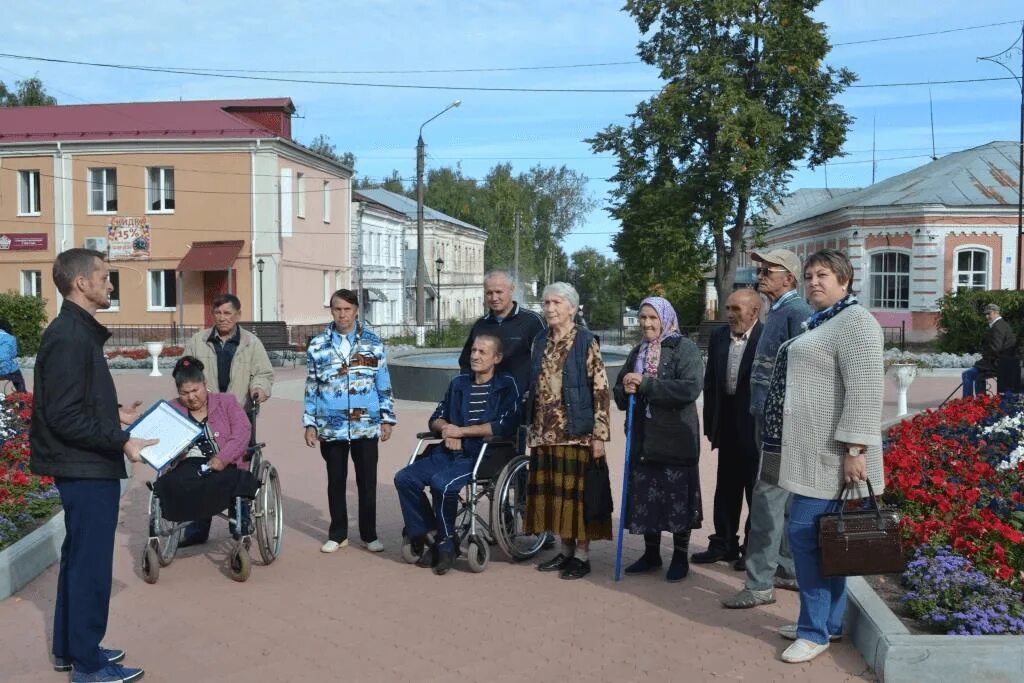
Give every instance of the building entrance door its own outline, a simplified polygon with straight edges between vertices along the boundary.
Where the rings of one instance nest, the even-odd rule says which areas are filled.
[[[228,274],[226,271],[203,271],[204,297],[204,327],[211,327],[213,324],[212,309],[209,303],[218,295],[231,292],[232,293],[237,293],[237,272],[233,268],[230,273],[231,279],[229,289]]]

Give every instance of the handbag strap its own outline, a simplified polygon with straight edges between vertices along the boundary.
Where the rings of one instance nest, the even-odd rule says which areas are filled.
[[[840,522],[843,521],[845,513],[845,502],[849,491],[852,501],[852,494],[855,488],[855,482],[846,482],[838,499],[839,507],[839,512]],[[881,507],[874,492],[870,479],[866,478],[865,480],[868,490],[870,502],[874,509],[876,518],[881,523]]]

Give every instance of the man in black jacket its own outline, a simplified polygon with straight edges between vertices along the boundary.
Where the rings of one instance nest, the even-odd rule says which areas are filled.
[[[1009,323],[1001,317],[1001,310],[998,305],[989,303],[983,309],[988,325],[982,340],[981,357],[972,368],[969,368],[962,373],[963,397],[967,398],[976,394],[984,394],[986,390],[986,379],[997,375],[1001,359],[1005,357],[1012,357],[1015,352],[1016,337]]]
[[[100,647],[106,628],[111,590],[113,552],[120,497],[120,480],[127,477],[123,456],[138,463],[141,449],[157,441],[132,438],[121,427],[137,418],[136,405],[127,410],[118,405],[114,383],[103,353],[103,344],[110,334],[95,318],[96,310],[110,307],[109,295],[113,288],[102,252],[73,248],[58,255],[53,266],[53,281],[64,299],[61,310],[43,334],[34,369],[33,415],[30,428],[31,468],[34,474],[54,476],[64,509],[66,534],[62,547],[54,618],[53,651],[56,671],[72,671],[71,681],[131,681],[143,677],[142,669],[120,666],[124,651]]]
[[[497,368],[498,372],[511,375],[516,382],[519,395],[523,396],[528,388],[531,366],[531,351],[534,338],[546,327],[542,317],[534,311],[522,307],[513,300],[514,283],[507,271],[496,270],[488,273],[484,280],[485,301],[490,311],[474,323],[460,356],[459,363],[463,373],[471,373],[470,352],[474,339],[481,334],[499,337],[504,348],[502,360]]]
[[[721,560],[736,561],[735,569],[744,570],[738,538],[743,497],[750,504],[752,490],[757,476],[759,457],[755,441],[754,420],[750,413],[750,375],[756,348],[763,326],[757,319],[762,300],[753,289],[740,289],[730,295],[726,303],[728,326],[715,331],[710,340],[704,381],[703,402],[704,433],[718,452],[717,480],[714,501],[714,533],[709,537],[709,550],[693,554],[690,560],[696,563],[713,563]]]

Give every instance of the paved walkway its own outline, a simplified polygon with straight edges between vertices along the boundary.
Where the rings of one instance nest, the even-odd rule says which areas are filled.
[[[738,590],[744,576],[725,564],[694,566],[687,581],[669,586],[660,574],[613,582],[614,543],[596,543],[592,552],[593,574],[574,583],[534,571],[531,564],[508,564],[497,549],[486,572],[472,575],[461,561],[444,577],[404,564],[399,556],[401,517],[390,477],[403,465],[433,406],[398,401],[399,427],[381,453],[377,527],[387,551],[374,555],[355,544],[330,556],[317,552],[328,528],[323,466],[318,452],[302,445],[300,428],[302,368],[280,370],[275,395],[260,415],[259,434],[283,479],[286,527],[282,557],[269,567],[255,566],[248,583],[233,583],[224,570],[229,541],[225,523],[216,521],[210,545],[182,550],[153,586],[142,582],[138,559],[146,539],[147,468],[137,465],[133,482],[123,501],[115,551],[114,592],[106,644],[128,649],[128,663],[146,667],[146,681],[481,681],[557,680],[620,681],[875,681],[853,645],[841,642],[814,662],[793,666],[777,660],[786,643],[773,632],[796,619],[797,594],[780,590],[776,605],[745,611],[723,610],[717,600]],[[57,567],[52,567],[16,595],[0,603],[0,680],[15,682],[67,680],[50,669],[48,654]],[[148,378],[142,370],[115,374],[121,400],[152,400],[174,394],[170,378]],[[920,378],[911,390],[911,410],[939,402],[959,382],[959,377]],[[693,548],[704,549],[709,532],[716,452],[701,455],[706,527],[694,533]],[[609,449],[614,490],[621,485],[622,439],[618,435]],[[626,557],[629,562],[643,550],[642,538],[628,535]],[[355,488],[350,479],[349,497],[355,538]],[[895,399],[887,396],[886,415],[894,415]],[[671,539],[664,535],[663,555],[670,554]]]

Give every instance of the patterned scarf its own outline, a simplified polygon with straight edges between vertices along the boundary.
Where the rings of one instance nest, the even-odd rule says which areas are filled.
[[[662,328],[658,339],[651,341],[642,341],[632,370],[645,376],[656,378],[660,358],[662,342],[668,338],[681,336],[678,327],[677,315],[672,306],[667,300],[661,297],[647,297],[641,303],[639,308],[642,309],[644,305],[651,307],[657,315],[661,323]],[[649,404],[646,409],[646,417],[651,417]]]
[[[794,339],[787,340],[779,349],[773,370],[769,389],[764,406],[760,479],[771,484],[778,485],[781,469],[782,435],[789,348]],[[857,298],[852,294],[848,294],[828,308],[816,312],[801,325],[806,330],[811,330],[825,323],[847,307],[858,304]]]

